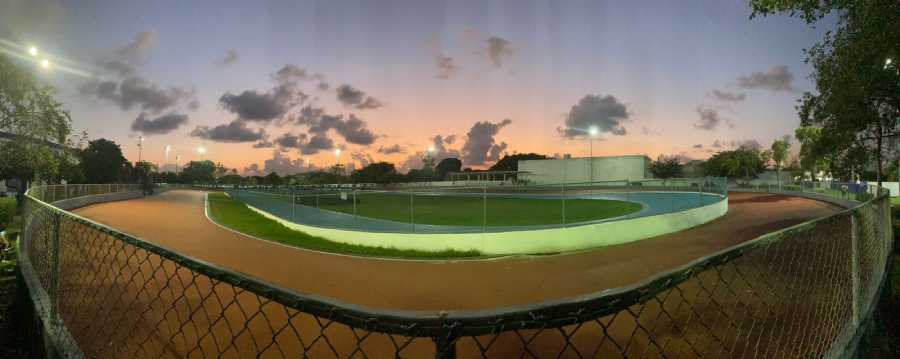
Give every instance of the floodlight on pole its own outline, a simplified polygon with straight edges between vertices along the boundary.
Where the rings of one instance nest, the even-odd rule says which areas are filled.
[[[42,59],[40,63],[40,66],[44,69],[49,69],[50,67],[50,61],[47,59]]]
[[[143,139],[144,141],[143,136],[139,136],[138,149],[139,147],[139,158],[138,163],[142,162],[142,151]]]
[[[29,46],[28,53],[32,56],[37,56],[38,54],[38,50],[35,46],[31,46],[30,48]]]
[[[893,62],[892,58],[888,58],[885,60],[884,69],[888,69],[893,63]]]
[[[594,137],[598,135],[599,131],[598,126],[593,125],[588,128],[589,140],[589,157],[590,165],[589,167],[590,173],[589,177],[591,185],[591,193],[592,195],[593,177],[593,162],[594,164],[593,155],[592,144]]]

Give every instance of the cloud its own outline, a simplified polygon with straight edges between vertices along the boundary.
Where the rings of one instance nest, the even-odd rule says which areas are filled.
[[[491,62],[495,67],[501,67],[504,61],[511,57],[513,55],[514,51],[510,45],[509,41],[503,38],[496,36],[492,36],[487,39],[488,55]]]
[[[726,102],[738,102],[746,100],[746,94],[738,92],[732,92],[715,89],[711,93],[712,97],[718,100]]]
[[[276,145],[271,141],[267,140],[262,140],[252,145],[253,148],[272,148]]]
[[[703,130],[710,131],[714,130],[724,123],[730,127],[734,127],[730,120],[723,117],[719,114],[718,110],[700,105],[696,108],[696,112],[699,114],[700,118],[693,126],[696,128]]]
[[[792,82],[794,77],[786,65],[776,65],[763,72],[754,72],[747,76],[741,76],[737,79],[737,83],[740,88],[749,89],[764,89],[774,91],[793,91]]]
[[[702,149],[703,147],[703,145],[701,144],[696,144],[692,146],[695,149]]]
[[[282,152],[276,150],[272,152],[272,158],[264,160],[262,169],[258,164],[254,163],[244,168],[242,172],[246,176],[264,176],[270,173],[274,172],[281,176],[293,175],[294,174],[308,172],[316,169],[316,166],[301,159],[292,159]]]
[[[626,106],[618,101],[614,96],[610,95],[602,97],[598,95],[586,95],[575,105],[570,110],[566,117],[565,124],[566,128],[558,128],[558,131],[565,136],[571,138],[583,136],[587,136],[588,130],[591,126],[596,126],[600,133],[610,133],[614,135],[626,135],[626,130],[622,124],[628,120],[630,115]]]
[[[131,125],[131,131],[140,132],[145,135],[167,134],[175,130],[181,126],[187,123],[189,119],[187,115],[183,114],[170,113],[153,119],[149,119],[147,113],[141,112]]]
[[[353,144],[362,145],[368,145],[373,144],[377,136],[372,131],[368,129],[366,122],[355,115],[351,114],[345,119],[343,115],[326,115],[323,109],[310,106],[305,106],[294,119],[297,123],[309,126],[309,132],[323,136],[326,136],[329,130],[334,130],[348,142]]]
[[[160,88],[157,84],[135,75],[127,77],[120,81],[114,80],[93,80],[81,86],[81,93],[98,99],[107,101],[119,106],[123,110],[130,110],[136,107],[142,110],[157,114],[165,110],[181,104],[189,105],[196,102],[194,90],[178,87]]]
[[[458,68],[454,61],[452,57],[441,55],[443,54],[437,54],[435,57],[435,63],[438,69],[438,73],[437,78],[444,79],[448,79],[454,74],[455,74]]]
[[[281,118],[292,108],[305,102],[309,96],[299,90],[300,83],[311,78],[305,70],[295,65],[287,64],[271,76],[276,85],[270,90],[263,92],[255,90],[246,90],[237,95],[227,92],[220,97],[219,102],[224,109],[236,115],[243,121],[267,122]]]
[[[224,57],[216,62],[217,66],[225,66],[230,65],[236,63],[239,59],[239,55],[237,51],[233,49],[228,49]]]
[[[398,144],[393,144],[395,145],[385,146],[380,146],[377,150],[378,153],[387,155],[392,154],[404,153],[406,151]]]
[[[273,140],[273,144],[278,146],[282,149],[298,149],[301,154],[312,155],[324,150],[329,150],[335,148],[333,140],[324,133],[317,133],[312,135],[311,137],[307,134],[300,133],[302,134],[285,133]]]
[[[146,59],[149,52],[158,42],[158,37],[156,31],[146,31],[138,34],[132,42],[117,50],[116,53],[117,57],[126,61],[130,64],[135,65],[142,64]]]
[[[750,139],[746,139],[748,140],[744,140],[737,143],[737,147],[741,149],[757,150],[761,150],[763,148],[757,140]]]
[[[80,86],[80,94],[114,104],[124,111],[138,108],[143,112],[158,114],[168,109],[183,105],[190,110],[195,110],[199,105],[193,89],[173,86],[165,88],[150,80],[138,74],[137,67],[144,62],[149,52],[157,44],[157,34],[153,31],[139,33],[134,40],[116,51],[114,57],[99,62],[104,71]]]
[[[375,162],[371,155],[364,153],[359,152],[355,152],[351,154],[351,158],[356,161],[360,163],[360,168],[365,167]]]
[[[455,139],[455,135],[446,136],[436,135],[431,140],[430,147],[434,147],[434,151],[430,155],[434,160],[435,164],[446,158],[463,158],[462,154],[456,149],[447,148],[447,138],[454,137]],[[407,156],[405,160],[401,162],[398,170],[402,172],[406,172],[411,169],[415,169],[422,168],[424,163],[423,160],[428,154],[423,149]]]
[[[344,106],[359,109],[375,109],[383,106],[383,103],[375,97],[369,96],[363,91],[353,87],[347,84],[343,84],[336,89],[337,98]]]
[[[507,148],[507,144],[503,143],[497,144],[494,137],[499,133],[500,129],[512,123],[511,119],[506,119],[497,123],[493,123],[485,121],[481,122],[477,122],[472,126],[467,134],[465,142],[462,147],[463,161],[466,165],[482,165],[490,161],[495,161],[499,157],[499,153]]]
[[[205,126],[197,126],[190,134],[191,136],[218,142],[238,143],[259,141],[265,138],[265,133],[263,129],[254,130],[247,127],[246,123],[239,120],[235,120],[230,123],[216,126],[212,128]]]

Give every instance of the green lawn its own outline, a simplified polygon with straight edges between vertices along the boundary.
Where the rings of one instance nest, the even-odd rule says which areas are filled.
[[[218,223],[234,230],[263,239],[301,248],[330,252],[369,256],[434,259],[473,257],[482,256],[478,251],[469,251],[465,252],[457,251],[428,252],[379,247],[370,247],[338,243],[290,229],[273,220],[269,219],[250,209],[242,203],[234,200],[222,193],[210,193],[208,197],[210,216]]]
[[[481,196],[413,195],[411,211],[411,200],[409,194],[359,192],[356,197],[356,213],[361,216],[409,223],[438,225],[481,226],[486,222],[486,226],[512,226],[562,224],[563,202],[558,199],[512,198],[487,197],[485,210],[485,201]],[[642,206],[636,203],[612,200],[567,199],[565,203],[565,223],[575,223],[617,217],[641,210]],[[341,199],[339,194],[318,195],[318,208],[350,214],[354,213],[353,193],[348,193],[346,201]],[[297,199],[301,205],[316,206],[316,196],[305,196]]]

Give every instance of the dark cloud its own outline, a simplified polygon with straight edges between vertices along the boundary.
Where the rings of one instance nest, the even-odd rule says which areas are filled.
[[[746,100],[746,94],[738,92],[732,92],[715,89],[711,93],[712,97],[718,100],[726,102],[738,102]]]
[[[757,140],[750,139],[746,139],[748,140],[744,140],[737,143],[737,147],[743,149],[756,150],[760,150],[763,148]]]
[[[454,62],[453,58],[439,54],[435,56],[435,63],[438,69],[437,77],[441,79],[449,79],[457,70],[457,66]]]
[[[167,134],[175,130],[181,126],[187,123],[189,119],[187,115],[183,114],[170,113],[156,118],[150,119],[146,113],[141,112],[131,125],[131,130],[137,132],[147,135]]]
[[[266,140],[262,140],[252,145],[253,148],[272,148],[276,145],[271,141]]]
[[[377,150],[378,153],[389,155],[390,154],[394,154],[403,153],[406,151],[398,144],[393,144],[395,145],[385,146],[380,146]]]
[[[489,151],[488,150],[487,162],[493,162],[498,161],[505,152],[509,145],[505,142],[501,142],[500,144],[496,144],[492,145]]]
[[[335,148],[334,143],[332,139],[323,134],[314,134],[309,140],[304,142],[300,144],[300,152],[303,154],[315,154],[321,151],[325,150],[329,150]],[[302,137],[304,138],[307,136],[303,135]]]
[[[191,136],[218,142],[224,142],[235,143],[259,141],[265,139],[265,133],[263,129],[258,129],[255,131],[247,126],[246,123],[239,120],[235,120],[230,123],[216,126],[212,128],[205,126],[197,126],[190,134]]]
[[[237,95],[227,92],[220,97],[219,102],[226,110],[236,115],[243,121],[269,122],[283,117],[290,109],[305,102],[309,96],[299,90],[300,82],[311,79],[306,70],[291,64],[287,64],[271,76],[276,85],[270,90],[262,92],[255,90],[246,90]]]
[[[774,91],[793,91],[792,82],[794,77],[786,65],[776,65],[763,72],[754,72],[747,76],[742,76],[737,79],[738,86],[745,89],[764,89]]]
[[[509,41],[503,38],[496,36],[492,36],[487,39],[488,55],[491,62],[495,67],[501,67],[504,61],[513,55],[514,52],[510,45]]]
[[[626,106],[618,101],[614,96],[608,95],[603,97],[596,95],[586,95],[575,105],[570,110],[566,117],[565,124],[566,128],[558,128],[558,131],[565,136],[570,138],[588,136],[588,129],[592,126],[596,126],[600,133],[609,133],[615,135],[626,135],[626,130],[622,123],[628,121],[630,115]]]
[[[703,106],[697,106],[696,111],[701,118],[695,123],[693,127],[703,130],[709,131],[717,129],[720,125],[725,124],[732,128],[733,126],[729,119],[723,117],[719,114],[718,110]]]
[[[239,59],[239,55],[237,51],[233,49],[228,49],[224,57],[215,63],[220,66],[225,66],[230,65],[236,63]]]
[[[110,102],[117,105],[123,110],[130,110],[136,108],[156,114],[180,104],[188,105],[196,102],[195,94],[193,90],[177,87],[161,88],[156,84],[138,76],[129,76],[120,81],[114,80],[92,80],[81,87],[82,94]]]
[[[351,158],[356,161],[360,163],[360,168],[367,166],[375,162],[371,155],[364,153],[359,152],[355,152],[351,154]]]
[[[146,59],[147,55],[152,48],[155,47],[158,41],[157,33],[154,31],[146,31],[138,34],[132,42],[121,48],[116,51],[116,56],[132,65],[142,64]]]
[[[331,115],[325,114],[323,109],[310,106],[305,106],[295,118],[297,123],[309,126],[309,132],[325,136],[329,130],[334,130],[348,142],[353,144],[364,145],[369,145],[373,143],[377,137],[372,131],[368,129],[365,121],[352,114],[345,119],[343,115]]]
[[[692,146],[695,149],[702,149],[703,147],[703,145],[701,144],[696,144]]]
[[[500,129],[512,123],[511,119],[506,119],[497,123],[493,123],[485,121],[481,122],[477,122],[472,126],[467,134],[465,142],[462,147],[463,161],[465,165],[482,165],[490,161],[495,161],[501,151],[505,150],[507,146],[506,143],[497,144],[494,137],[499,133]]]
[[[383,103],[375,97],[369,96],[363,91],[353,87],[347,84],[343,84],[336,89],[337,98],[344,106],[357,109],[375,109],[383,106]]]

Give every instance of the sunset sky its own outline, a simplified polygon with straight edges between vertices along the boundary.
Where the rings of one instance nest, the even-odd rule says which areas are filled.
[[[747,1],[452,1],[64,1],[0,0],[0,51],[24,53],[33,45],[56,66],[43,72],[26,56],[15,59],[59,90],[58,97],[72,113],[75,129],[119,142],[129,160],[137,160],[137,136],[145,135],[143,158],[163,165],[166,145],[173,147],[169,162],[195,160],[199,145],[209,149],[205,157],[247,174],[275,171],[285,174],[335,164],[334,148],[343,148],[340,162],[392,161],[403,169],[420,166],[422,154],[430,145],[437,149],[436,157],[459,156],[465,167],[483,168],[507,152],[588,155],[588,141],[578,129],[596,125],[602,131],[593,144],[594,155],[643,154],[680,154],[697,159],[751,140],[768,147],[772,140],[793,132],[799,122],[793,105],[803,92],[812,89],[803,52],[831,27],[827,20],[812,30],[799,20],[780,17],[751,19]]]

